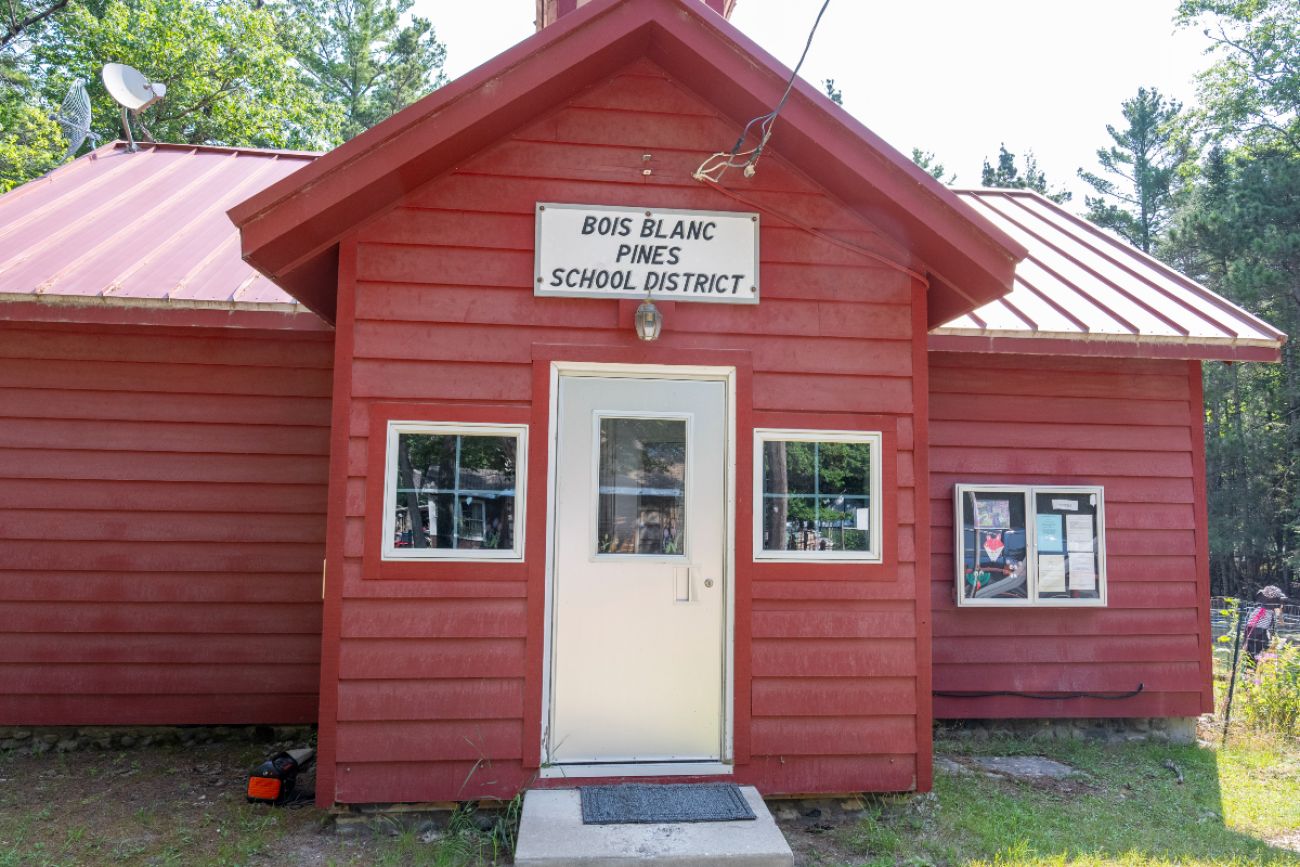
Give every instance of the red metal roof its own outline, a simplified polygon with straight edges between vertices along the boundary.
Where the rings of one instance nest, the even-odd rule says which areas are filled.
[[[1017,266],[1012,292],[931,330],[931,349],[1232,359],[1245,360],[1276,360],[1286,335],[1255,316],[1032,191],[995,189],[958,191],[982,216],[1026,246],[1030,255]]]
[[[133,154],[120,141],[100,148],[0,197],[0,301],[59,301],[76,304],[296,312],[303,310],[291,296],[243,262],[239,254],[239,233],[225,213],[228,208],[310,162],[316,155],[284,151],[145,143]]]

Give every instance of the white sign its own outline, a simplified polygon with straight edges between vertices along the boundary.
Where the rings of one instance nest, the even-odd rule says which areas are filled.
[[[758,303],[758,215],[754,213],[722,212],[538,203],[536,215],[535,295],[546,296],[642,299],[648,295],[659,300],[752,304]]]

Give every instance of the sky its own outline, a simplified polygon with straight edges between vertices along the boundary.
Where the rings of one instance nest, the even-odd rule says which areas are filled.
[[[1031,149],[1052,186],[1073,190],[1077,210],[1088,187],[1076,178],[1078,168],[1096,169],[1096,149],[1109,143],[1106,124],[1121,124],[1120,103],[1146,85],[1191,105],[1195,95],[1194,75],[1211,61],[1203,53],[1209,42],[1197,27],[1176,29],[1172,20],[1178,0],[910,0],[830,0],[800,75],[815,85],[831,77],[843,94],[844,107],[866,126],[906,154],[915,146],[934,153],[960,186],[978,186],[983,160],[995,161],[1000,142],[1018,156]],[[446,73],[454,79],[533,33],[534,0],[416,0],[415,13],[431,18],[448,51]],[[822,0],[739,0],[730,21],[788,68],[796,63]]]

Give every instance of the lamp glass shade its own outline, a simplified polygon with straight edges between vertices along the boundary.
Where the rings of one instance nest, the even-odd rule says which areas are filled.
[[[653,341],[659,338],[662,327],[663,318],[661,313],[651,300],[646,300],[640,304],[635,313],[635,326],[637,335],[641,340]]]

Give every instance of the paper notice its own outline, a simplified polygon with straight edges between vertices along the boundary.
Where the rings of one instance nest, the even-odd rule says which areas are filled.
[[[1079,505],[1077,501],[1073,500],[1057,499],[1052,499],[1052,509],[1059,511],[1078,511]]]
[[[1095,591],[1097,585],[1094,559],[1092,552],[1070,552],[1068,556],[1069,568],[1069,589],[1081,591]]]
[[[1038,560],[1038,588],[1040,592],[1066,592],[1066,555],[1060,554],[1040,554]]]
[[[857,508],[855,511],[855,529],[860,530],[870,530],[869,512],[869,508]]]
[[[1070,551],[1093,552],[1093,515],[1066,515],[1066,526],[1067,548]]]
[[[1051,514],[1040,514],[1036,516],[1037,536],[1037,547],[1040,552],[1057,553],[1064,551],[1064,533],[1062,516]]]

